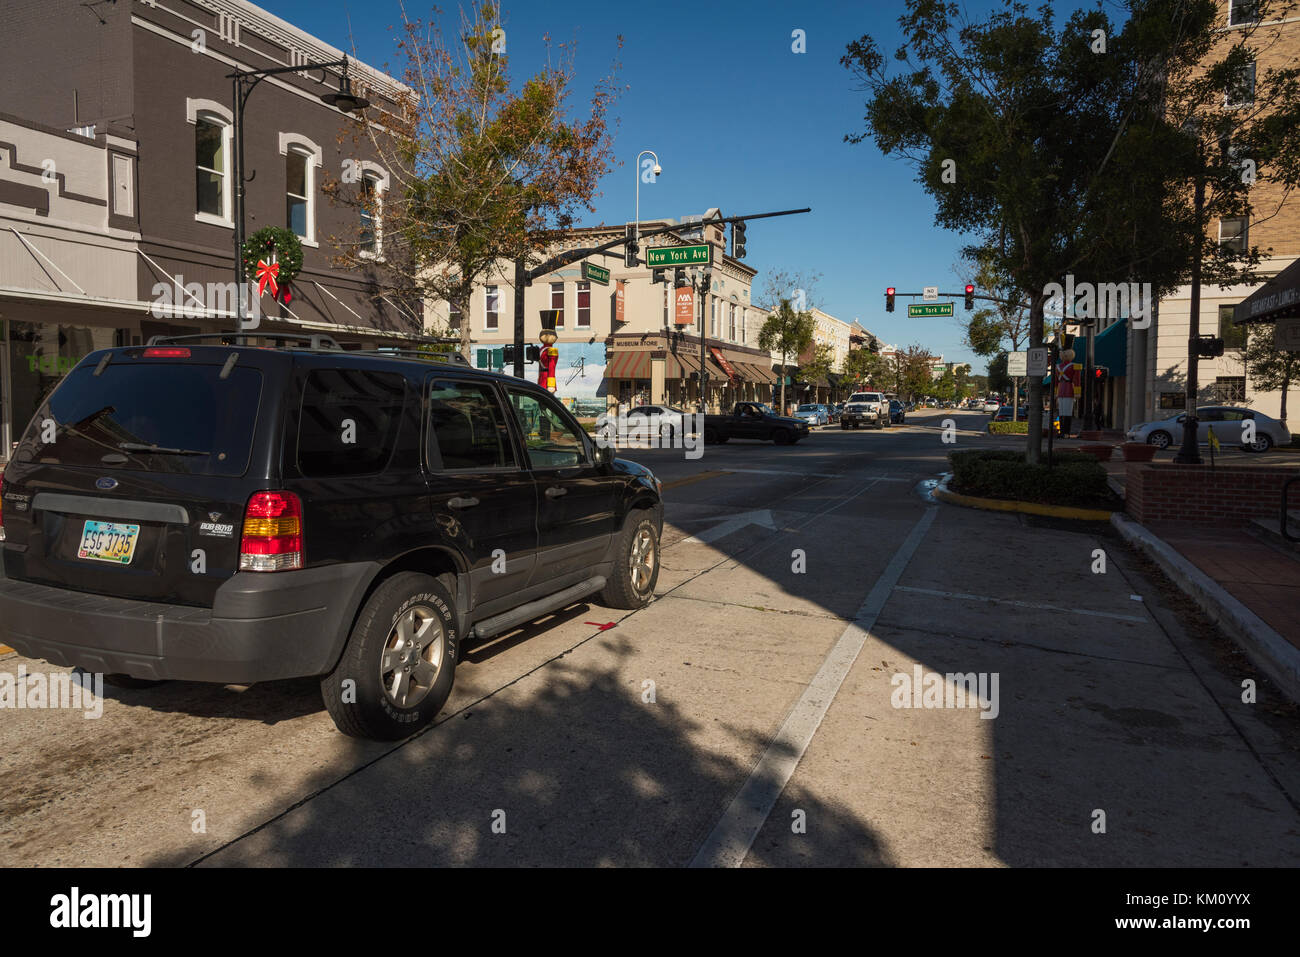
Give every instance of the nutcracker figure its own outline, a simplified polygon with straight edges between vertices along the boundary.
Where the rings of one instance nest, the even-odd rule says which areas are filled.
[[[1058,412],[1061,422],[1061,436],[1071,434],[1071,422],[1075,397],[1080,386],[1080,374],[1074,363],[1075,353],[1073,349],[1067,348],[1060,351],[1057,369],[1057,398]]]
[[[539,360],[539,384],[552,392],[556,392],[556,371],[559,355],[559,351],[554,345],[558,338],[556,332],[552,329],[543,327],[539,337],[542,344]]]

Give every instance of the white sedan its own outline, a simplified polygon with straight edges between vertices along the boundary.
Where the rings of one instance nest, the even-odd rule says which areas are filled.
[[[983,411],[987,413],[996,413],[1001,407],[1000,403],[996,400],[988,399],[983,403]]]
[[[1273,418],[1248,409],[1233,407],[1203,407],[1197,409],[1198,425],[1198,445],[1208,445],[1211,428],[1222,445],[1239,447],[1244,450],[1262,453],[1273,447],[1289,445],[1293,436],[1282,423]],[[1161,449],[1182,445],[1184,413],[1177,413],[1165,419],[1137,424],[1126,432],[1129,441],[1149,444]]]

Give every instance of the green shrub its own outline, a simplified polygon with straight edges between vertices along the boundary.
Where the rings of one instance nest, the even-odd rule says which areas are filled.
[[[1019,421],[990,422],[987,427],[990,434],[1028,434],[1028,425],[1027,421],[1021,420]]]
[[[1053,467],[1049,468],[1046,464],[1030,465],[1024,461],[1022,452],[1010,450],[965,450],[950,454],[953,471],[952,487],[955,491],[981,497],[1081,507],[1115,508],[1118,502],[1107,484],[1107,472],[1095,458],[1080,452],[1066,452],[1055,455]]]

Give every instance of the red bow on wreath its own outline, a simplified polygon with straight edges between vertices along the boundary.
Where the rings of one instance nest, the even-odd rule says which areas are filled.
[[[277,279],[280,267],[278,263],[268,263],[260,259],[257,264],[256,274],[259,284],[259,295],[264,295],[267,287],[269,286],[273,298],[278,296],[278,288]]]

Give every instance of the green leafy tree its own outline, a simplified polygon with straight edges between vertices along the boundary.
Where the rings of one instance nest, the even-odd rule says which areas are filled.
[[[1260,323],[1249,328],[1246,348],[1243,354],[1244,365],[1255,389],[1262,391],[1280,391],[1280,418],[1285,425],[1287,418],[1287,402],[1289,389],[1293,381],[1300,381],[1300,353],[1278,350],[1274,344],[1274,326],[1270,323]]]
[[[1008,392],[1012,389],[1012,381],[1007,371],[1008,363],[1008,356],[1006,352],[1000,352],[988,362],[987,391],[1000,394]]]
[[[851,388],[856,389],[860,386],[880,387],[888,373],[887,361],[876,352],[863,348],[851,350],[844,359],[842,373],[849,381]]]
[[[760,349],[778,354],[780,358],[781,380],[779,395],[780,411],[784,412],[786,403],[785,395],[787,372],[790,358],[806,352],[812,346],[814,331],[814,319],[809,311],[796,311],[789,299],[782,298],[765,321],[760,331],[758,341]]]
[[[826,344],[816,344],[813,348],[812,357],[800,367],[800,379],[806,383],[815,383],[820,379],[827,378],[833,371],[835,355],[832,347]]]
[[[864,132],[846,136],[851,143],[871,139],[883,153],[908,160],[937,205],[936,221],[946,228],[974,236],[968,255],[984,249],[991,268],[1029,301],[1029,347],[1042,345],[1050,287],[1072,273],[1078,282],[1148,282],[1156,300],[1185,282],[1194,262],[1203,262],[1206,282],[1249,281],[1258,252],[1218,246],[1206,226],[1216,218],[1250,214],[1240,159],[1244,155],[1281,182],[1297,181],[1297,87],[1294,70],[1271,70],[1257,88],[1256,99],[1266,110],[1223,110],[1225,92],[1237,86],[1254,57],[1248,47],[1251,29],[1222,33],[1227,5],[1210,0],[1125,0],[1119,25],[1100,7],[1076,11],[1059,24],[1050,6],[1009,2],[979,23],[963,19],[962,6],[940,0],[907,0],[895,73],[870,35],[851,42],[842,61],[868,92]],[[1041,380],[1030,378],[1026,459],[1037,463],[1041,455]],[[1199,220],[1193,213],[1191,184],[1198,177],[1211,185]],[[1095,51],[1097,31],[1107,39],[1104,56]]]
[[[608,113],[618,93],[614,69],[579,99],[590,108],[581,116],[572,115],[570,102],[576,74],[574,45],[564,44],[537,73],[514,81],[509,75],[500,3],[487,2],[462,13],[454,42],[445,39],[438,23],[404,20],[397,45],[406,63],[402,78],[411,91],[390,114],[371,111],[340,135],[340,145],[348,136],[376,151],[391,180],[384,192],[362,189],[366,181],[345,168],[340,180],[327,180],[322,187],[335,203],[358,210],[356,235],[330,238],[340,251],[339,262],[371,277],[382,294],[391,292],[454,304],[466,317],[474,286],[499,273],[502,261],[538,263],[583,211],[593,212],[597,183],[611,166],[612,142]],[[377,224],[382,224],[381,256],[367,248]],[[463,322],[459,331],[462,351],[468,354],[471,323]]]

